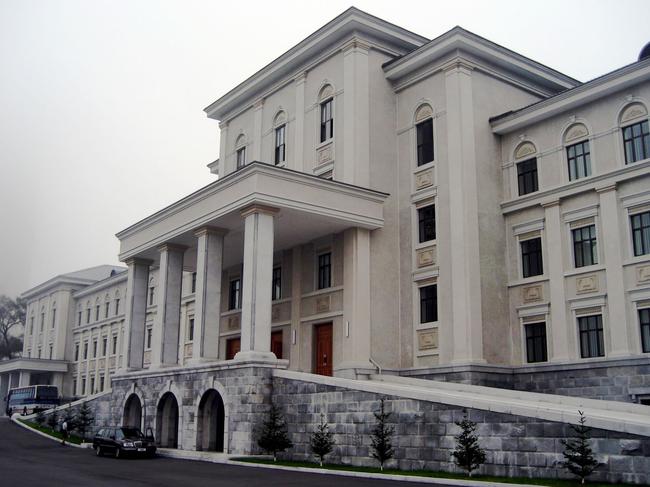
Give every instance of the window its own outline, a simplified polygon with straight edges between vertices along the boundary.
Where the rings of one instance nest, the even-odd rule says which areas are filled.
[[[42,332],[44,329],[45,313],[43,312],[41,313],[40,322],[40,331]]]
[[[417,151],[417,165],[420,166],[430,162],[434,160],[433,141],[433,120],[430,118],[421,122],[416,125]]]
[[[146,333],[146,349],[151,349],[152,341],[152,328],[150,327],[148,327]]]
[[[518,182],[519,196],[521,196],[534,192],[538,190],[538,178],[536,157],[519,163],[517,165]]]
[[[149,304],[150,306],[154,304],[154,299],[155,289],[154,287],[150,287],[149,290]]]
[[[420,243],[436,239],[435,205],[430,205],[419,209],[418,210],[419,238]]]
[[[244,147],[240,147],[236,152],[236,168],[238,169],[243,167],[246,163],[246,148]]]
[[[86,377],[83,377],[82,380],[81,391],[81,395],[85,395],[86,391]]]
[[[99,377],[99,392],[103,392],[104,388],[104,383],[105,377],[102,373]]]
[[[420,294],[420,323],[426,323],[438,321],[437,298],[437,285],[432,285],[424,286],[419,288]]]
[[[333,100],[331,98],[321,103],[320,107],[321,111],[320,136],[320,142],[324,142],[332,138],[333,138],[333,115],[332,110]]]
[[[286,159],[286,148],[285,139],[286,125],[281,125],[275,129],[275,157],[274,161],[276,165],[285,161]]]
[[[34,330],[34,316],[31,316],[30,321],[30,334],[32,334],[33,336]]]
[[[115,300],[115,315],[117,315],[119,314],[119,310],[120,300],[121,299],[117,298]]]
[[[56,320],[56,308],[53,308],[52,311],[52,317],[51,328],[53,329],[55,328]]]
[[[51,360],[53,357],[53,346],[51,343],[49,346],[49,359]]]
[[[108,318],[109,314],[110,302],[106,302],[105,305],[105,318]]]
[[[593,265],[598,263],[596,234],[595,225],[592,225],[572,230],[573,245],[574,251],[574,260],[576,268],[586,266]]]
[[[38,351],[37,359],[38,357],[39,359],[42,358],[42,350],[39,346]]]
[[[566,147],[569,173],[569,178],[571,181],[585,177],[591,176],[590,150],[589,145],[589,141],[585,141]]]
[[[229,310],[239,309],[241,306],[241,279],[234,279],[230,281],[229,298]]]
[[[90,318],[91,310],[89,306],[86,311],[86,323],[87,325],[90,321]]]
[[[108,339],[107,337],[103,337],[102,340],[102,356],[106,357],[108,350]]]
[[[90,381],[90,394],[93,394],[95,391],[95,377],[93,376]]]
[[[82,316],[82,311],[78,311],[77,324],[77,326],[81,326]]]
[[[318,289],[323,289],[331,287],[331,253],[327,252],[318,256]]]
[[[630,217],[631,222],[634,254],[636,256],[650,254],[650,210],[642,213],[636,214]]]
[[[650,136],[649,123],[647,120],[642,122],[636,123],[623,128],[623,138],[625,154],[625,161],[627,165],[650,157]]]
[[[520,241],[522,261],[522,273],[524,278],[535,276],[543,274],[542,250],[541,247],[541,237]]]
[[[273,268],[272,281],[272,300],[276,300],[281,299],[281,269],[282,268],[278,267]]]
[[[79,357],[80,345],[79,343],[76,343],[75,346],[74,360],[77,361],[79,361]]]
[[[196,291],[196,285],[197,273],[195,272],[193,272],[191,278],[191,293],[195,293]]]
[[[97,356],[97,345],[98,343],[96,339],[94,340],[93,341],[93,351],[92,358],[96,358]]]
[[[73,382],[72,391],[74,397],[77,393],[77,378],[73,379]]]
[[[537,323],[525,325],[526,346],[527,360],[528,363],[543,362],[547,361],[547,350],[546,327],[545,323]]]
[[[85,342],[84,345],[84,349],[83,358],[85,361],[88,357],[88,342]]]
[[[95,310],[95,321],[97,321],[99,320],[100,312],[100,305],[96,305]]]
[[[594,315],[592,316],[579,317],[578,320],[580,339],[581,357],[585,358],[600,357],[604,355],[602,315]]]
[[[650,353],[650,308],[642,309],[638,311],[641,334],[642,353]]]
[[[117,345],[118,337],[117,335],[113,335],[112,340],[112,354],[115,355],[117,351]]]
[[[188,341],[193,341],[194,335],[194,325],[195,321],[194,318],[190,318],[189,320],[188,327]]]

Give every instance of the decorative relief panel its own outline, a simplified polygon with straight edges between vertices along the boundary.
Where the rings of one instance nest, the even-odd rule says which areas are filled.
[[[522,299],[524,303],[527,303],[539,301],[543,299],[543,289],[541,285],[537,285],[533,286],[529,286],[522,289]]]
[[[316,313],[320,313],[327,312],[330,310],[331,302],[331,298],[328,294],[327,296],[321,296],[316,299]]]
[[[432,117],[433,115],[433,111],[430,105],[426,104],[422,104],[418,109],[416,113],[416,123],[417,123]]]
[[[650,265],[643,265],[645,266],[640,266],[636,268],[637,277],[637,281],[640,283],[650,282]]]
[[[98,362],[98,368],[100,369],[104,369],[105,367],[105,359],[100,359]]]
[[[429,330],[421,330],[417,332],[418,340],[418,349],[422,351],[427,350],[438,349],[438,329],[431,329]]]
[[[419,190],[433,185],[433,173],[430,169],[426,171],[420,172],[415,175],[415,186],[417,190]]]
[[[272,306],[272,321],[277,321],[280,319],[280,315],[281,307],[278,305],[274,305],[276,306]]]
[[[576,123],[569,128],[566,133],[565,138],[565,142],[569,142],[586,136],[589,134],[588,130],[584,124],[580,123]]]
[[[143,360],[144,364],[150,364],[151,362],[151,351],[145,351],[144,354]]]
[[[647,110],[646,110],[645,106],[639,103],[633,103],[626,108],[623,112],[621,116],[621,122],[625,122],[647,114]]]
[[[114,368],[116,365],[116,357],[111,357],[109,360],[109,366],[110,368]]]
[[[576,279],[576,293],[579,294],[593,292],[598,291],[599,287],[598,277],[599,276],[595,275],[581,277]]]
[[[190,343],[184,345],[184,357],[185,359],[192,358],[193,354],[193,345]]]
[[[334,157],[333,150],[333,145],[331,143],[317,149],[318,156],[317,160],[319,165],[327,163],[333,161]]]
[[[239,321],[239,316],[237,315],[235,316],[231,316],[228,318],[228,322],[227,326],[228,330],[235,330],[239,329],[240,326]]]
[[[421,248],[416,251],[416,255],[417,265],[420,268],[436,264],[435,263],[435,249],[434,245],[429,247]]]
[[[534,145],[530,142],[524,142],[518,146],[515,152],[515,158],[519,159],[535,153],[536,153],[536,149]]]

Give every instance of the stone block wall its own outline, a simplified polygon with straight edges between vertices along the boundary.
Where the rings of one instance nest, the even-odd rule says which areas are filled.
[[[571,476],[559,465],[563,459],[561,439],[572,436],[571,426],[560,423],[460,407],[388,396],[386,406],[393,414],[395,457],[388,466],[404,469],[426,469],[459,472],[451,458],[459,428],[454,423],[462,419],[466,411],[470,419],[477,422],[480,441],[487,454],[487,461],[479,472],[493,475],[554,478]],[[373,412],[378,410],[380,395],[373,393],[356,391],[323,384],[273,377],[273,400],[283,411],[294,446],[285,456],[297,460],[313,460],[309,447],[309,438],[324,413],[338,444],[329,458],[330,462],[364,466],[377,465],[370,456],[371,432],[375,422]],[[602,466],[593,478],[611,482],[650,483],[650,438],[609,431],[594,429],[592,433],[592,445]]]

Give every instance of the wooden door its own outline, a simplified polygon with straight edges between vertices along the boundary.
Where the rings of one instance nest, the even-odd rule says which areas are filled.
[[[276,355],[277,359],[283,359],[283,333],[281,330],[271,333],[271,351]]]
[[[332,376],[332,348],[333,328],[331,323],[315,326],[315,373],[321,375]]]
[[[226,341],[226,360],[232,360],[235,356],[241,349],[241,342],[240,338],[233,338]]]

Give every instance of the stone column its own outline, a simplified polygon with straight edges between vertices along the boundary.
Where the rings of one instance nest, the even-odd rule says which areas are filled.
[[[275,356],[270,350],[271,322],[271,289],[273,260],[274,216],[279,210],[275,208],[254,205],[242,211],[242,215],[245,219],[244,257],[242,283],[241,351],[235,356],[235,360],[275,360]]]
[[[126,297],[125,295],[125,326],[122,350],[124,357],[121,363],[121,368],[127,370],[141,369],[143,366],[146,305],[150,260],[131,259],[126,262],[128,267]],[[83,358],[83,339],[80,343],[80,353]]]
[[[4,373],[0,375],[0,415],[4,415],[6,410],[6,399],[10,385],[10,373]]]
[[[253,107],[254,111],[254,123],[253,142],[251,159],[246,162],[258,161],[262,160],[262,121],[264,101],[265,100],[261,99],[256,101]]]
[[[219,178],[223,178],[227,173],[227,154],[228,132],[228,122],[223,122],[219,124],[220,132],[220,142],[219,163],[218,174]]]
[[[30,384],[31,376],[31,372],[22,370],[19,373],[19,382],[18,386],[20,387],[29,386]]]
[[[300,370],[301,332],[301,305],[302,283],[302,257],[301,246],[295,246],[292,250],[291,298],[291,326],[290,369],[295,370]]]
[[[295,78],[296,106],[295,122],[294,127],[294,151],[289,150],[289,159],[294,162],[290,167],[298,171],[304,171],[304,129],[305,107],[305,95],[306,71]]]
[[[549,341],[552,345],[549,351],[550,361],[564,361],[569,359],[569,328],[567,320],[567,313],[564,270],[564,262],[562,250],[563,242],[561,229],[560,200],[555,200],[543,205],[545,212],[545,235],[546,259],[543,264],[549,277],[550,299],[550,310],[551,322],[550,326],[551,336]]]
[[[224,235],[227,231],[215,228],[205,227],[194,232],[198,239],[197,248],[197,257],[193,346],[192,361],[196,362],[205,359],[214,359],[218,358],[221,302],[221,291],[223,248]]]
[[[344,288],[344,308],[343,325],[347,330],[347,337],[344,329],[343,336],[343,356],[335,371],[336,375],[349,378],[357,378],[354,369],[375,369],[370,360],[371,353],[370,274],[370,231],[362,228],[352,228],[344,231],[344,247],[343,252],[344,264],[343,268]]]
[[[174,365],[178,363],[178,353],[180,329],[180,313],[183,260],[185,247],[169,244],[165,244],[159,247],[160,257],[160,265],[158,282],[157,305],[157,311],[154,320],[152,342],[152,367],[158,367],[166,365]]]
[[[606,268],[607,303],[609,332],[611,339],[611,348],[608,352],[608,357],[617,357],[630,355],[631,351],[630,342],[630,332],[626,315],[625,292],[625,286],[621,251],[624,247],[621,237],[617,199],[616,183],[595,190],[599,193],[601,213],[601,221],[605,222],[600,226],[602,233],[602,242],[604,261]]]

